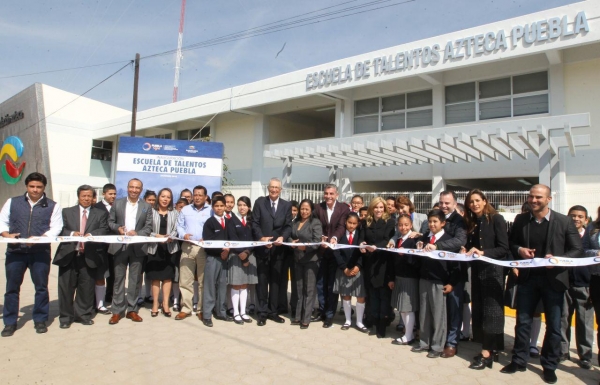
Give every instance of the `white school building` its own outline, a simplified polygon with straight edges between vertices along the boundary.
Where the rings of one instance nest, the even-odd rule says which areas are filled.
[[[552,186],[554,208],[564,213],[573,204],[584,204],[595,218],[600,201],[600,133],[600,1],[586,1],[363,54],[137,112],[137,136],[185,140],[203,138],[224,143],[229,185],[222,189],[254,199],[263,194],[270,177],[282,177],[290,198],[296,190],[305,195],[330,181],[337,182],[349,201],[349,191],[364,193],[428,191],[427,207],[445,187],[463,191],[477,187],[485,191],[521,192],[538,182]],[[119,139],[130,134],[132,112],[83,97],[72,102],[76,95],[42,84],[35,84],[0,104],[0,126],[0,140],[17,135],[26,147],[18,162],[26,161],[25,174],[37,169],[49,178],[48,194],[65,206],[73,204],[77,187],[84,183],[99,187],[114,180]],[[22,182],[12,185],[1,179],[0,200],[24,192]],[[522,193],[517,200],[497,200],[492,203],[509,206],[524,200]]]

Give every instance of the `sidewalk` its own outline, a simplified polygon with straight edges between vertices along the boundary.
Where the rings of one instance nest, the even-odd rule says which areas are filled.
[[[258,384],[435,384],[486,385],[523,383],[530,384],[543,384],[539,359],[531,360],[527,372],[511,375],[501,374],[498,370],[511,359],[505,352],[501,354],[500,363],[495,363],[493,369],[478,371],[467,369],[471,358],[478,353],[479,346],[473,343],[461,343],[458,355],[451,359],[428,359],[425,355],[410,352],[410,348],[391,345],[391,338],[397,337],[393,324],[388,330],[388,338],[380,340],[354,330],[340,331],[344,316],[336,316],[333,329],[323,329],[320,323],[313,323],[306,331],[289,325],[289,319],[282,325],[270,322],[264,327],[257,327],[255,322],[241,326],[214,320],[214,328],[206,328],[195,316],[179,322],[161,315],[151,319],[149,309],[139,311],[144,321],[138,324],[125,319],[115,326],[108,325],[109,316],[97,315],[93,326],[72,325],[70,329],[59,330],[57,294],[57,267],[53,265],[50,274],[50,319],[48,333],[41,335],[35,333],[31,319],[34,291],[28,272],[25,277],[21,295],[22,316],[18,323],[18,329],[13,337],[0,339],[0,371],[2,384],[169,384],[173,383]],[[600,372],[596,365],[591,371],[582,370],[572,361],[561,364],[557,373],[560,384],[599,384]],[[506,317],[506,353],[512,349],[515,319]],[[4,294],[5,285],[4,262],[4,247],[0,247],[0,290]],[[573,342],[570,356],[577,358]],[[593,363],[598,363],[594,354]]]

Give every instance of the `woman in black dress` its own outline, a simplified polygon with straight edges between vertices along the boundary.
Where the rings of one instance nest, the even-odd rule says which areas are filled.
[[[497,354],[496,352],[504,349],[504,282],[503,267],[481,261],[473,261],[471,267],[473,340],[482,343],[482,349],[481,354],[475,357],[469,368],[479,370],[492,366]],[[465,200],[465,220],[467,227],[467,241],[465,250],[467,255],[477,255],[499,260],[505,259],[509,253],[509,247],[506,221],[490,204],[482,191],[475,189],[469,192]]]
[[[378,338],[385,338],[387,322],[390,316],[391,292],[388,282],[394,281],[393,269],[388,268],[388,263],[390,263],[391,253],[376,248],[385,248],[395,232],[395,225],[387,210],[386,203],[382,198],[376,197],[371,202],[368,209],[366,218],[362,223],[362,233],[363,239],[360,245],[367,245],[361,251],[366,254],[363,260],[365,274],[365,282],[367,290],[367,302],[370,312],[371,320],[375,330],[372,334],[376,334]]]
[[[151,280],[153,301],[151,316],[156,317],[158,313],[160,286],[161,280],[163,290],[162,313],[167,317],[171,316],[169,309],[169,299],[171,291],[171,284],[175,274],[175,261],[179,247],[178,242],[169,239],[164,243],[150,243],[148,246],[148,260],[146,266],[146,277]],[[159,191],[157,199],[153,209],[153,228],[150,235],[159,238],[177,237],[177,223],[178,211],[173,209],[172,194],[170,188],[164,188]]]

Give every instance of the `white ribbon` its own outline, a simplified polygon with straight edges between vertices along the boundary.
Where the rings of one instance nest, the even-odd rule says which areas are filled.
[[[482,261],[504,267],[515,268],[550,267],[556,266],[565,267],[588,266],[600,263],[600,257],[570,258],[556,256],[549,258],[539,258],[509,261],[496,260],[485,256],[469,255],[444,251],[428,251],[417,249],[393,248],[376,248],[379,250],[396,253],[400,255],[409,255],[432,258],[438,260],[462,262]],[[169,238],[162,238],[138,236],[113,236],[98,236],[76,237],[67,236],[49,237],[44,236],[27,238],[0,238],[0,243],[43,244],[69,242],[91,242],[117,244],[156,243],[165,243]],[[249,248],[270,245],[274,242],[252,241],[186,241],[180,238],[170,238],[170,239],[188,242],[204,248]],[[308,243],[299,243],[285,242],[280,244],[293,247],[304,246],[318,246],[325,245],[332,249],[360,248],[364,249],[369,245],[361,245],[333,244],[324,242]]]

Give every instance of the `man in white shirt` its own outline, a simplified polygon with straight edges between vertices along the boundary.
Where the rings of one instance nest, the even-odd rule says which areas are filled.
[[[46,333],[49,307],[48,279],[50,267],[50,243],[36,244],[10,243],[7,246],[5,266],[6,274],[6,290],[4,298],[3,317],[5,327],[1,333],[2,337],[10,337],[15,333],[19,309],[19,293],[25,272],[29,267],[36,292],[32,316],[34,323],[34,327],[37,333]],[[27,192],[23,195],[11,198],[7,200],[0,213],[0,235],[5,238],[55,237],[59,235],[63,226],[61,211],[59,204],[46,197],[44,192],[47,184],[47,179],[43,174],[35,172],[28,175],[25,182]]]

